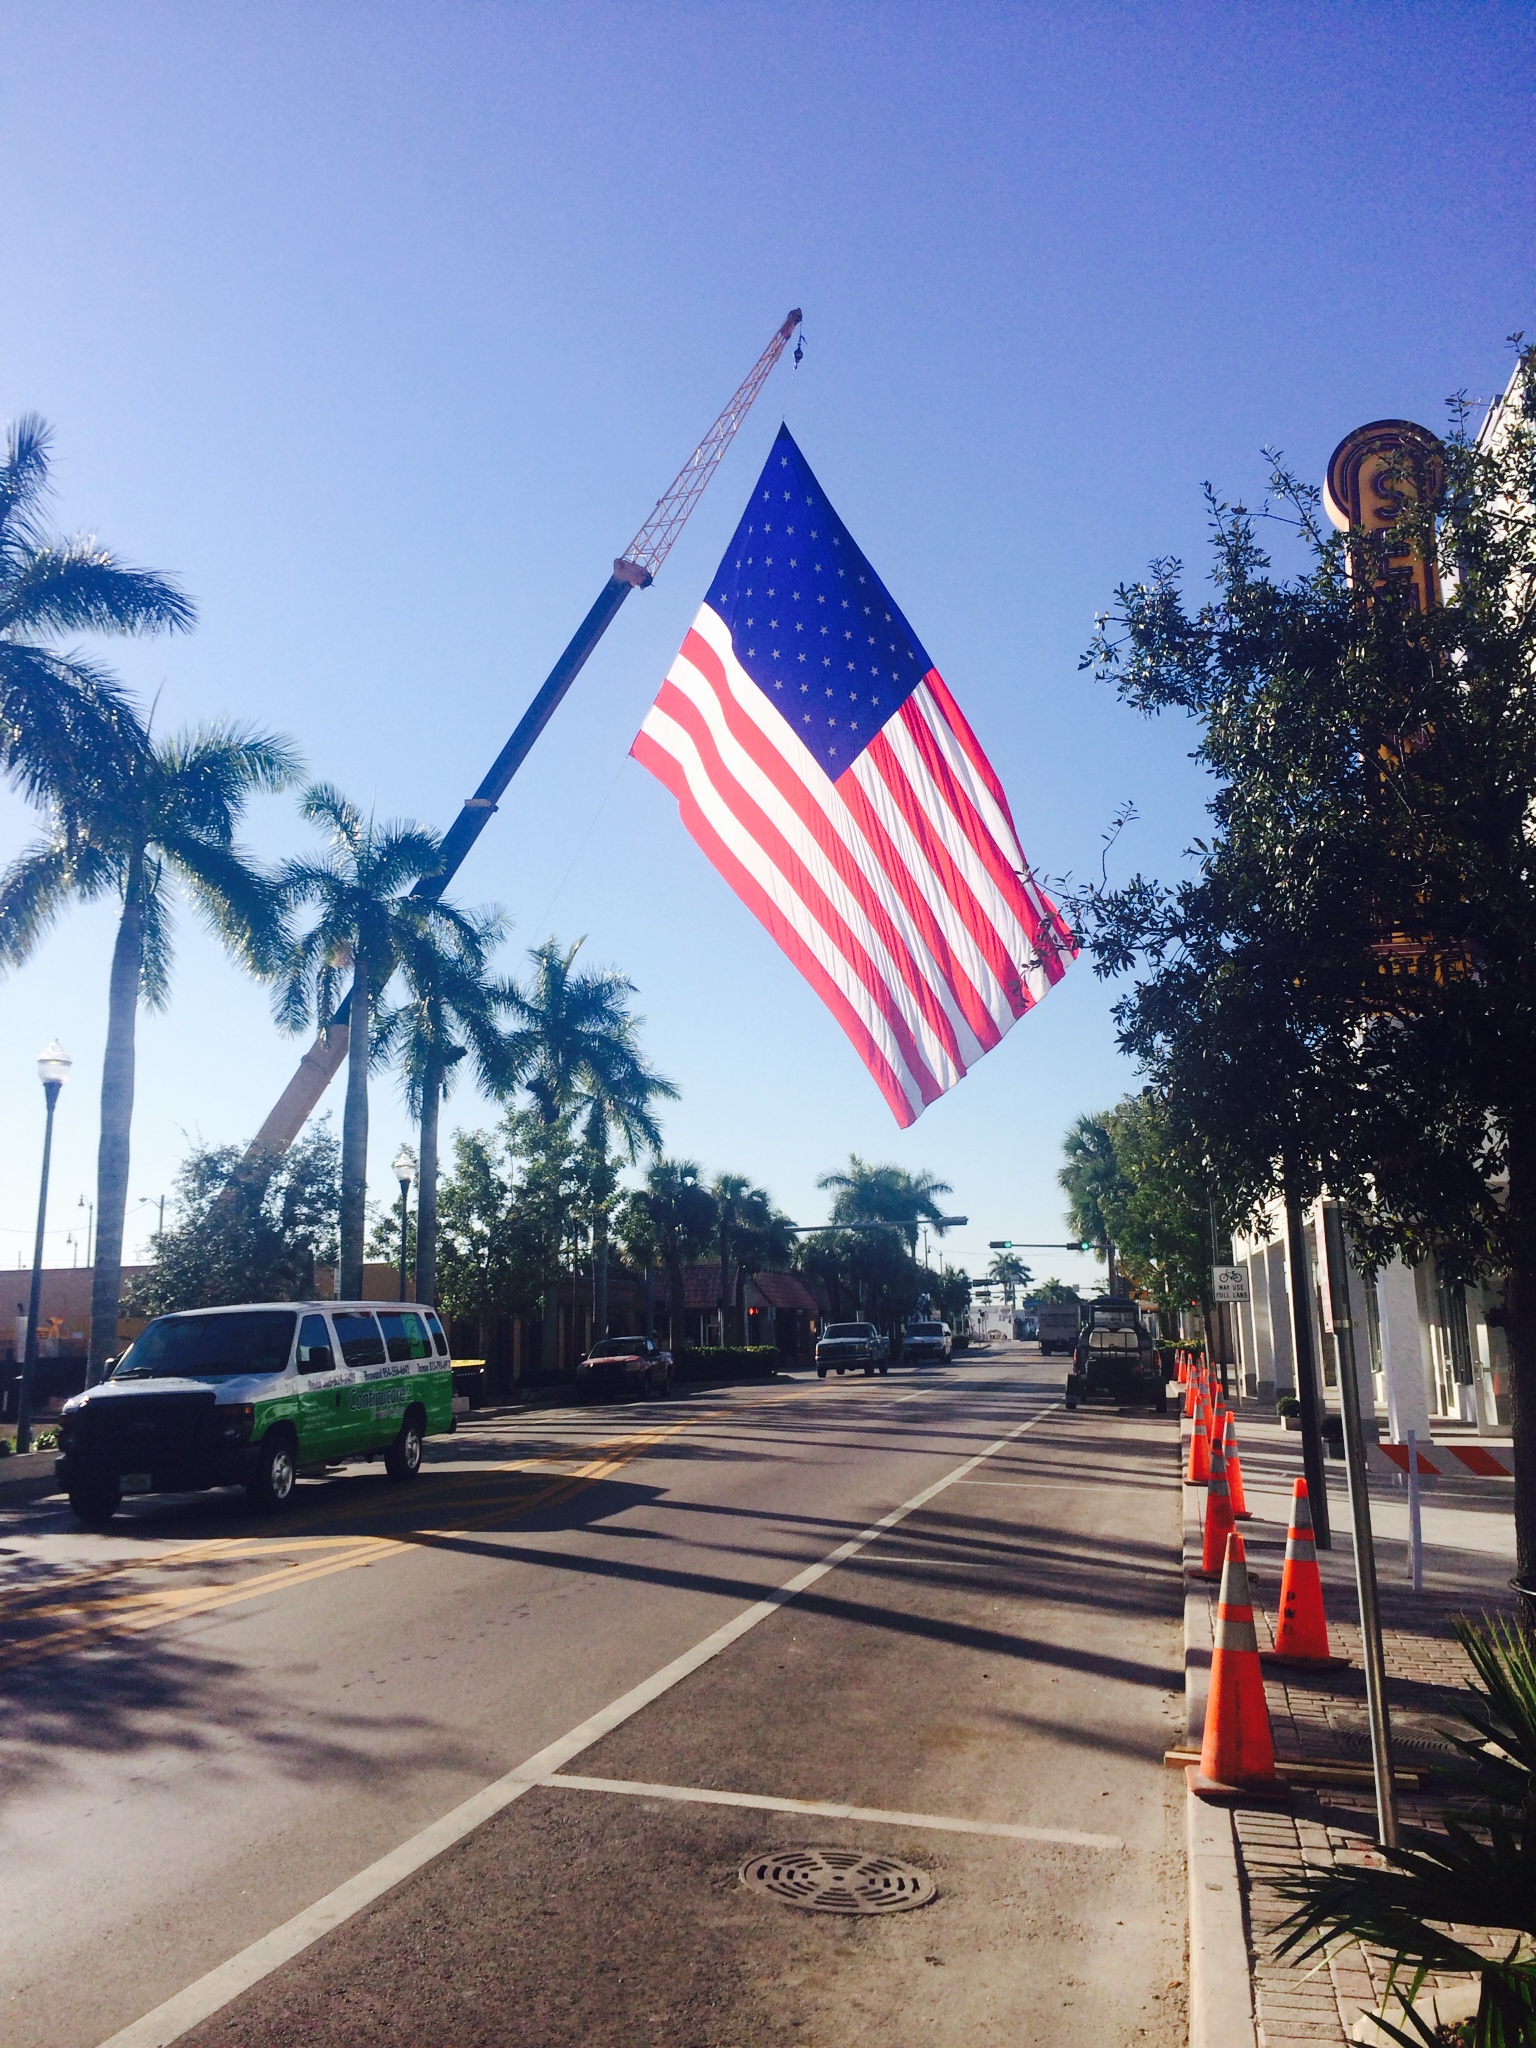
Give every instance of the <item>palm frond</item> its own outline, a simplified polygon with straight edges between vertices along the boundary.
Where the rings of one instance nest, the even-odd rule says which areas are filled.
[[[158,750],[160,808],[176,816],[183,828],[228,840],[251,793],[280,791],[297,779],[301,760],[291,740],[232,724],[215,724],[176,736]]]
[[[9,573],[0,579],[0,632],[43,634],[77,631],[124,634],[190,630],[196,621],[195,607],[171,580],[155,572],[123,566],[91,535],[36,543],[8,565]]]
[[[141,903],[141,955],[140,986],[144,1002],[150,1010],[163,1011],[169,1002],[171,973],[174,956],[174,941],[164,861],[154,856],[144,861]]]
[[[146,752],[147,736],[127,694],[107,672],[82,657],[24,645],[0,638],[0,769],[29,801],[77,813],[102,793],[116,789]]]
[[[0,877],[0,962],[13,966],[25,962],[74,894],[74,861],[64,847],[45,841],[25,850]]]
[[[265,979],[280,972],[291,943],[281,894],[272,876],[236,846],[184,833],[165,833],[161,839],[167,858],[175,865],[207,927],[251,973]]]
[[[7,427],[4,457],[0,459],[0,538],[15,535],[30,541],[35,513],[47,495],[52,430],[38,413],[21,414]]]

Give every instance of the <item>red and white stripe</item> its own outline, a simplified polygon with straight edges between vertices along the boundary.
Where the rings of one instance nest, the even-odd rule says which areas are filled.
[[[707,603],[701,609],[630,752],[674,793],[691,836],[835,1014],[903,1127],[960,1078],[1062,974],[1076,950],[1061,917],[1029,873],[1001,784],[941,678],[933,669],[844,774],[834,782],[736,659],[726,625]]]

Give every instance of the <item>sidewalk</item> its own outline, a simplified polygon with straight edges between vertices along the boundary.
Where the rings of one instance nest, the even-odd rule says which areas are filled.
[[[1302,2048],[1350,2041],[1362,2014],[1379,2010],[1387,1976],[1382,1959],[1352,1946],[1323,1966],[1276,1959],[1274,1930],[1288,1909],[1273,1889],[1278,1878],[1371,1852],[1375,1814],[1344,1467],[1330,1460],[1329,1495],[1334,1547],[1319,1556],[1332,1648],[1351,1662],[1320,1675],[1265,1674],[1277,1761],[1304,1760],[1358,1770],[1359,1787],[1296,1790],[1288,1809],[1237,1806],[1228,1812],[1191,1797],[1191,1946],[1192,2048]],[[1372,1480],[1372,1506],[1396,1772],[1410,1780],[1399,1793],[1404,1827],[1430,1825],[1445,1806],[1445,1790],[1414,1787],[1413,1778],[1456,1755],[1441,1730],[1459,1726],[1454,1700],[1469,1671],[1449,1626],[1455,1614],[1509,1610],[1513,1547],[1511,1487],[1446,1478],[1424,1499],[1424,1592],[1415,1596],[1408,1581],[1406,1481]],[[1301,1472],[1300,1437],[1249,1413],[1239,1415],[1240,1447],[1250,1521],[1241,1525],[1250,1563],[1261,1649],[1272,1643],[1292,1482]],[[1198,1747],[1203,1726],[1216,1588],[1195,1580],[1186,1599],[1186,1741]],[[1242,1931],[1234,1914],[1222,1923],[1206,1895],[1225,1857],[1242,1903]],[[1198,1561],[1203,1489],[1184,1488],[1185,1551]],[[1242,1939],[1252,2004],[1241,2012],[1234,1946]],[[1495,1946],[1463,1929],[1473,1946]]]

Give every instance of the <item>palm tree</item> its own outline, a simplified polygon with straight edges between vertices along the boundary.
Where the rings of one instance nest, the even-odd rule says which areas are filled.
[[[667,1272],[669,1285],[669,1343],[675,1354],[681,1348],[684,1334],[685,1288],[684,1267],[710,1247],[716,1224],[714,1198],[701,1183],[699,1166],[693,1161],[660,1158],[649,1165],[642,1185],[630,1198],[625,1211],[625,1249],[631,1260],[649,1267],[659,1262]]]
[[[1057,1180],[1069,1199],[1068,1224],[1082,1241],[1100,1245],[1106,1248],[1109,1293],[1115,1292],[1115,1245],[1103,1206],[1107,1199],[1112,1207],[1123,1182],[1113,1136],[1105,1117],[1083,1114],[1076,1119],[1062,1139],[1066,1162],[1058,1171]]]
[[[1003,1252],[993,1257],[988,1268],[988,1280],[994,1284],[1000,1286],[1010,1309],[1014,1306],[1017,1290],[1028,1285],[1032,1276],[1029,1268],[1011,1252]]]
[[[734,1305],[735,1287],[731,1264],[733,1241],[738,1219],[738,1209],[753,1186],[748,1176],[724,1172],[716,1175],[710,1191],[716,1203],[718,1267],[717,1304],[721,1343],[728,1344],[734,1340],[728,1322]]]
[[[632,1065],[615,1067],[603,1085],[594,1080],[583,1088],[579,1101],[585,1105],[584,1138],[592,1161],[593,1207],[594,1330],[600,1335],[608,1333],[608,1294],[609,1216],[617,1183],[616,1162],[633,1166],[644,1152],[656,1152],[662,1135],[651,1104],[659,1099],[677,1099],[677,1087],[636,1058]]]
[[[606,1158],[607,1133],[614,1129],[634,1156],[642,1146],[654,1148],[661,1137],[649,1106],[656,1098],[676,1095],[676,1089],[648,1068],[637,1046],[639,1022],[626,1007],[635,987],[624,975],[608,970],[575,968],[582,940],[564,948],[552,938],[529,952],[533,970],[527,983],[510,990],[513,1027],[508,1038],[509,1066],[532,1100],[536,1115],[548,1127],[585,1103],[588,1134],[598,1137]],[[541,1364],[550,1375],[558,1369],[559,1231],[555,1233],[545,1287]]]
[[[419,1127],[415,1297],[428,1305],[436,1303],[437,1218],[440,1108],[464,1056],[471,1056],[478,1085],[489,1093],[505,1092],[513,1083],[506,1042],[497,1022],[510,1003],[507,985],[489,973],[487,962],[505,927],[500,913],[470,913],[464,931],[453,931],[446,946],[436,928],[408,924],[402,933],[399,964],[407,992],[403,1003],[378,1013],[373,1037],[377,1054],[399,1060],[408,1111]]]
[[[744,1345],[747,1340],[745,1292],[746,1280],[770,1268],[787,1265],[795,1250],[796,1240],[793,1225],[787,1216],[776,1209],[767,1191],[748,1184],[735,1198],[731,1237],[731,1248],[735,1266],[733,1291],[735,1341]]]
[[[145,744],[141,723],[116,681],[76,652],[62,652],[50,643],[60,634],[101,633],[124,635],[191,629],[195,607],[167,577],[122,565],[94,536],[57,537],[46,533],[42,515],[49,497],[50,428],[36,415],[25,415],[8,427],[0,471],[0,768],[26,795],[51,810],[56,792],[82,788],[100,773],[110,778],[119,753]]]
[[[20,855],[0,880],[0,958],[13,964],[26,958],[69,901],[111,895],[121,904],[110,971],[97,1178],[97,1239],[88,1376],[95,1380],[116,1345],[135,1077],[136,1019],[140,998],[157,1010],[167,1002],[172,958],[172,907],[177,884],[190,896],[205,922],[252,972],[265,975],[275,970],[283,938],[282,908],[270,878],[235,845],[234,830],[252,793],[284,788],[297,771],[297,756],[286,740],[230,726],[215,726],[156,745],[144,729],[124,725],[115,755],[100,747],[88,775],[55,787],[39,775],[32,791],[47,811],[46,835]]]
[[[375,1050],[374,1010],[411,947],[433,939],[446,951],[477,945],[475,919],[437,898],[409,893],[416,883],[440,870],[440,845],[435,833],[404,820],[376,825],[328,784],[315,784],[305,792],[300,806],[303,817],[328,831],[329,847],[319,858],[287,860],[278,872],[278,888],[285,907],[313,901],[318,908],[314,925],[295,942],[282,971],[278,1016],[292,1030],[304,1029],[312,1017],[322,1032],[333,1026],[344,976],[351,976],[347,1084],[343,1119],[339,1299],[361,1296],[365,1245],[369,1066]]]
[[[817,1187],[834,1191],[832,1212],[833,1222],[878,1221],[897,1225],[910,1253],[916,1249],[919,1227],[926,1222],[941,1236],[947,1226],[936,1198],[952,1192],[950,1185],[925,1172],[913,1174],[893,1165],[873,1166],[851,1153],[847,1171],[833,1171],[818,1177]]]

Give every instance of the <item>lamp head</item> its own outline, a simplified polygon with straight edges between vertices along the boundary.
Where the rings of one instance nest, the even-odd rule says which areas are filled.
[[[413,1156],[403,1146],[392,1162],[392,1169],[398,1181],[409,1182],[414,1176],[416,1162]]]
[[[37,1058],[38,1077],[45,1087],[61,1085],[67,1080],[73,1063],[58,1041],[54,1039]]]

